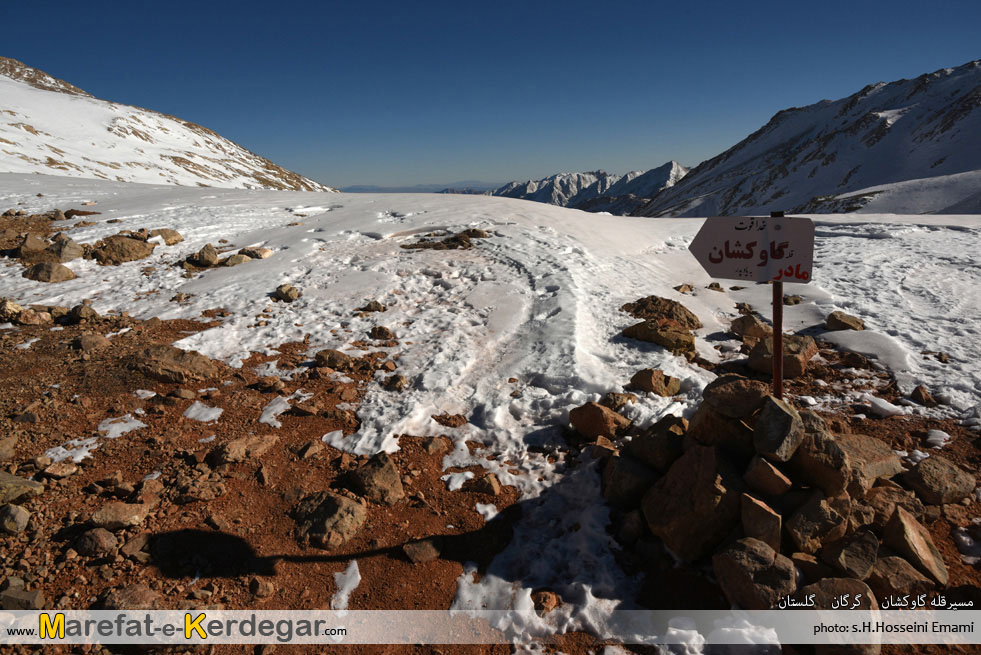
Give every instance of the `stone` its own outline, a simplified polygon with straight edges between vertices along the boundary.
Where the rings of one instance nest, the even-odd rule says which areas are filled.
[[[630,381],[630,388],[634,388],[665,397],[673,396],[679,393],[681,384],[679,379],[665,375],[662,371],[654,369],[644,369],[634,374]]]
[[[775,551],[780,552],[782,528],[782,516],[764,502],[744,492],[741,497],[741,521],[744,534],[766,544]]]
[[[809,362],[818,352],[817,344],[812,337],[797,335],[784,335],[783,340],[784,351],[783,360],[783,378],[794,378],[803,375]],[[749,355],[748,365],[751,369],[764,374],[772,376],[773,358],[773,341],[772,337],[762,339],[754,346]]]
[[[850,477],[851,462],[846,451],[832,434],[826,431],[806,432],[802,442],[795,452],[790,462],[793,473],[805,482],[819,488],[829,497],[839,495],[847,489]]]
[[[627,455],[613,456],[608,459],[602,471],[603,495],[607,502],[614,507],[628,509],[638,507],[644,495],[657,479],[655,472],[639,461]]]
[[[837,540],[844,536],[847,526],[847,519],[833,508],[829,500],[821,492],[814,492],[806,503],[797,509],[786,523],[787,531],[800,551],[813,554],[819,550],[824,543],[829,543]]]
[[[826,329],[830,331],[855,330],[856,331],[864,330],[864,324],[862,320],[854,316],[845,313],[841,311],[833,311],[827,317],[825,323]]]
[[[362,503],[329,491],[323,491],[303,498],[292,513],[297,523],[297,537],[302,540],[308,540],[312,546],[327,549],[338,548],[354,536],[367,519],[367,511]]]
[[[0,503],[14,503],[38,496],[44,491],[44,485],[38,482],[26,479],[4,472],[0,472]]]
[[[236,463],[242,462],[260,457],[272,448],[278,441],[279,437],[273,433],[266,435],[251,435],[232,440],[214,449],[209,455],[209,460],[213,461],[216,465]]]
[[[52,253],[59,263],[64,263],[80,258],[84,255],[84,248],[74,241],[67,237],[63,239],[57,240],[47,248],[47,252]]]
[[[0,321],[9,322],[14,321],[19,314],[24,311],[24,307],[6,298],[2,298],[0,301]]]
[[[651,320],[668,319],[675,321],[688,331],[703,327],[697,316],[679,302],[672,300],[652,295],[624,305],[620,309],[629,313],[639,319]]]
[[[694,336],[674,320],[664,319],[659,321],[646,321],[630,326],[623,330],[623,335],[626,337],[659,345],[675,355],[689,355],[694,356],[695,352]]]
[[[25,309],[17,316],[15,322],[21,325],[43,325],[52,323],[52,318],[49,313],[32,309]]]
[[[794,594],[796,587],[796,572],[792,561],[758,539],[741,538],[712,557],[712,567],[720,587],[728,600],[743,609],[752,610],[767,610],[776,607],[781,598]]]
[[[0,608],[10,611],[23,610],[39,610],[44,608],[47,603],[43,594],[40,590],[27,591],[23,589],[14,589],[12,588],[0,593]]]
[[[239,253],[251,259],[265,259],[270,257],[273,253],[271,249],[263,247],[247,247],[239,250]]]
[[[101,334],[88,332],[80,335],[73,340],[72,347],[83,352],[90,352],[105,348],[111,345],[110,340]]]
[[[468,489],[473,492],[496,496],[500,495],[502,491],[502,486],[496,474],[491,472],[474,481]]]
[[[16,249],[15,254],[18,258],[29,261],[33,261],[46,251],[50,244],[45,240],[32,233],[26,235]]]
[[[924,385],[919,385],[914,388],[910,396],[913,401],[925,407],[936,407],[938,403],[933,397]]]
[[[411,562],[415,564],[434,560],[438,558],[441,552],[441,544],[438,538],[433,537],[416,541],[409,542],[402,546],[402,551]]]
[[[168,345],[159,344],[150,346],[139,352],[135,359],[135,367],[149,377],[158,381],[179,384],[219,377],[225,370],[225,366],[195,351],[187,351]]]
[[[348,355],[338,350],[332,349],[318,351],[315,355],[315,366],[320,367],[328,367],[334,369],[345,369],[353,362],[352,358]]]
[[[384,386],[387,390],[399,392],[409,388],[409,381],[403,374],[394,374],[386,379]]]
[[[212,244],[208,243],[192,256],[187,259],[193,265],[202,268],[212,267],[218,264],[219,258],[218,252]]]
[[[748,338],[754,340],[764,339],[772,336],[773,331],[771,326],[765,323],[754,314],[747,314],[734,319],[731,323],[731,331],[742,339]]]
[[[803,424],[799,414],[791,405],[770,395],[765,401],[761,412],[757,420],[754,432],[754,448],[758,454],[771,460],[779,462],[788,462],[804,438]]]
[[[879,544],[878,540],[874,534],[868,531],[862,531],[826,545],[820,552],[821,558],[847,577],[862,580],[866,579],[872,571],[876,561]]]
[[[842,434],[836,436],[837,443],[846,454],[849,465],[848,472],[848,492],[850,496],[861,499],[878,479],[888,479],[904,471],[902,461],[888,445],[873,437],[860,434]]]
[[[594,440],[598,435],[611,439],[615,438],[617,433],[627,428],[630,424],[630,420],[608,408],[593,402],[589,402],[582,406],[572,409],[569,416],[571,425],[580,435],[588,440]]]
[[[221,264],[227,267],[231,267],[251,261],[253,259],[243,254],[234,254],[223,260]]]
[[[802,303],[803,297],[799,295],[793,294],[795,295],[783,295],[783,305],[797,305]]]
[[[42,470],[44,477],[55,479],[63,479],[75,474],[78,470],[78,466],[69,458],[53,463]]]
[[[641,511],[636,508],[622,515],[622,517],[616,524],[616,538],[622,544],[629,547],[635,543],[647,533],[647,529],[646,522]]]
[[[864,504],[870,508],[873,512],[870,525],[879,531],[884,528],[895,511],[896,507],[901,507],[918,519],[923,516],[925,508],[922,502],[916,497],[914,493],[898,487],[886,486],[879,486],[869,490],[864,499]]]
[[[849,609],[860,609],[864,610],[879,609],[879,605],[875,596],[869,586],[862,581],[853,578],[833,577],[827,577],[809,585],[799,588],[794,595],[796,601],[805,601],[808,597],[813,595],[813,609],[829,610],[834,609],[846,609],[841,607],[842,599],[848,597]]]
[[[923,573],[927,575],[942,586],[947,585],[948,575],[946,566],[927,529],[922,525],[909,512],[898,506],[883,531],[883,543],[895,551]]]
[[[120,549],[120,553],[124,556],[146,564],[150,558],[149,553],[146,551],[149,544],[149,533],[143,533],[132,538],[125,543]]]
[[[448,453],[453,447],[451,440],[446,437],[436,436],[438,437],[426,437],[421,440],[421,444],[423,449],[427,454],[439,456]]]
[[[315,456],[324,450],[324,446],[323,441],[319,439],[315,439],[305,444],[298,452],[298,456],[302,459],[308,459]]]
[[[116,537],[110,532],[104,528],[98,527],[89,530],[83,533],[75,542],[75,549],[80,555],[95,557],[103,556],[112,553],[118,545]]]
[[[145,504],[135,504],[114,501],[109,503],[92,515],[92,522],[95,526],[109,530],[117,530],[140,525],[146,518],[149,512],[150,506]]]
[[[791,555],[791,559],[796,567],[801,573],[803,580],[810,582],[815,582],[821,579],[832,575],[832,570],[825,564],[817,559],[814,555],[800,552],[796,552]]]
[[[68,322],[72,324],[76,324],[85,321],[99,318],[99,314],[87,304],[80,304],[73,307],[70,311],[67,318]]]
[[[876,596],[884,601],[889,597],[900,598],[904,596],[916,596],[934,591],[935,583],[915,569],[911,564],[901,557],[895,556],[887,556],[877,559],[871,573],[866,581]]]
[[[352,482],[355,491],[372,502],[391,505],[404,497],[404,491],[399,471],[394,461],[388,453],[381,452],[371,457],[367,463],[362,466],[352,474]]]
[[[905,474],[904,480],[917,494],[925,503],[935,505],[948,504],[958,502],[973,492],[976,486],[976,478],[940,455],[933,455],[917,463],[910,471]]]
[[[681,423],[686,421],[677,417],[670,416],[661,420],[644,433],[634,437],[628,442],[625,449],[627,453],[660,473],[666,473],[674,462],[683,455],[685,430]]]
[[[770,462],[757,455],[753,457],[743,476],[744,481],[750,489],[767,495],[776,496],[783,494],[790,490],[792,486],[792,481]]]
[[[101,240],[91,251],[92,257],[101,265],[118,265],[126,262],[139,260],[150,256],[153,252],[155,244],[138,239],[121,236],[114,236]]]
[[[21,506],[12,504],[0,505],[0,527],[5,533],[13,535],[21,533],[27,526],[31,516],[30,512]]]
[[[540,616],[547,614],[561,604],[561,599],[556,593],[548,590],[536,590],[532,592],[531,596],[535,610]]]
[[[600,401],[600,404],[617,412],[628,404],[633,404],[637,402],[637,395],[630,393],[625,393],[607,392]]]
[[[149,232],[149,238],[159,237],[163,239],[165,245],[170,246],[175,245],[183,241],[183,236],[176,230],[168,228],[157,228],[159,229],[154,229]]]
[[[0,440],[0,462],[5,462],[13,460],[16,455],[16,448],[18,441],[18,437],[15,435],[1,439]]]
[[[391,340],[396,338],[395,333],[390,328],[382,326],[373,326],[369,332],[370,338],[377,340]]]
[[[695,444],[690,447],[654,485],[644,496],[640,504],[651,533],[661,538],[669,549],[680,559],[690,562],[705,556],[726,537],[739,521],[740,511],[740,495],[743,490],[741,481],[731,466],[715,448]]]
[[[703,402],[697,408],[695,413],[692,417],[686,435],[689,439],[704,445],[721,447],[731,455],[735,455],[742,459],[748,459],[755,453],[753,445],[753,430],[742,420],[728,417],[714,409],[710,403]]]
[[[60,263],[47,262],[36,264],[25,271],[21,276],[25,278],[36,281],[48,283],[56,283],[75,279],[75,275],[73,271]]]
[[[298,299],[302,294],[295,286],[287,284],[283,284],[278,286],[274,293],[274,297],[284,302],[291,303]]]
[[[164,609],[164,604],[160,595],[145,584],[140,583],[131,585],[118,586],[108,591],[103,598],[101,604],[101,609],[110,610],[151,610]]]
[[[770,392],[768,385],[760,381],[752,380],[736,375],[725,375],[717,378],[703,389],[703,398],[715,411],[729,418],[743,419],[748,418],[762,408]]]
[[[264,578],[254,576],[249,583],[249,591],[257,598],[266,598],[271,596],[275,593],[276,588],[273,582]]]

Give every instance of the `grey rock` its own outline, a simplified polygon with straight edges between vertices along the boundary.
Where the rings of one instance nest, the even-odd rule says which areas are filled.
[[[803,424],[799,414],[794,408],[782,400],[769,396],[764,402],[762,410],[757,420],[753,438],[754,446],[757,453],[773,461],[786,462],[792,457],[804,438]]]
[[[353,486],[356,492],[373,502],[391,505],[404,497],[404,491],[399,472],[391,456],[383,452],[371,457],[368,462],[353,473],[352,478]]]
[[[721,588],[730,602],[749,610],[767,610],[775,607],[781,598],[793,594],[796,588],[796,570],[791,560],[775,551],[764,542],[751,538],[742,538],[712,557],[713,570]]]
[[[351,540],[367,519],[367,511],[362,503],[329,491],[322,491],[302,499],[293,512],[293,516],[297,523],[297,537],[302,540],[308,540],[312,546],[327,549],[336,548]]]

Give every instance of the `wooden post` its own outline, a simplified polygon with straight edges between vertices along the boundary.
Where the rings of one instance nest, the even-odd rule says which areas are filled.
[[[783,297],[783,281],[772,281],[772,287],[773,349],[773,363],[772,367],[773,379],[773,396],[782,400],[783,396]],[[775,218],[785,216],[783,211],[774,211],[769,215]]]

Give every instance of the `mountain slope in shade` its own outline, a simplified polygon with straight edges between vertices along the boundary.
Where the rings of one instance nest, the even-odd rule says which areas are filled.
[[[543,179],[509,183],[491,191],[489,195],[529,200],[595,212],[603,211],[618,214],[628,214],[664,189],[673,185],[687,173],[688,169],[676,162],[671,161],[659,167],[645,171],[635,171],[622,175],[609,174],[603,171],[558,174]]]
[[[634,213],[646,216],[688,216],[758,214],[774,210],[801,212],[869,211],[942,212],[960,204],[972,192],[969,184],[953,183],[947,178],[981,169],[981,61],[974,61],[953,69],[945,69],[909,80],[873,84],[846,98],[778,112],[764,127],[723,153],[699,165],[684,178]],[[893,186],[915,180],[919,183]]]
[[[257,188],[316,191],[336,191],[329,187],[287,170],[199,125],[146,109],[100,100],[74,86],[15,60],[0,57],[0,171],[18,173],[40,173],[133,182],[233,188]]]

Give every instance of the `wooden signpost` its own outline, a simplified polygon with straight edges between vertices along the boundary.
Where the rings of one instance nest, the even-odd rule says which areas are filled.
[[[772,212],[770,217],[709,217],[688,248],[711,277],[745,281],[772,282],[773,324],[773,396],[782,399],[783,381],[783,282],[807,283],[812,279],[813,263],[814,224],[810,219],[799,217],[784,217],[782,212]]]

